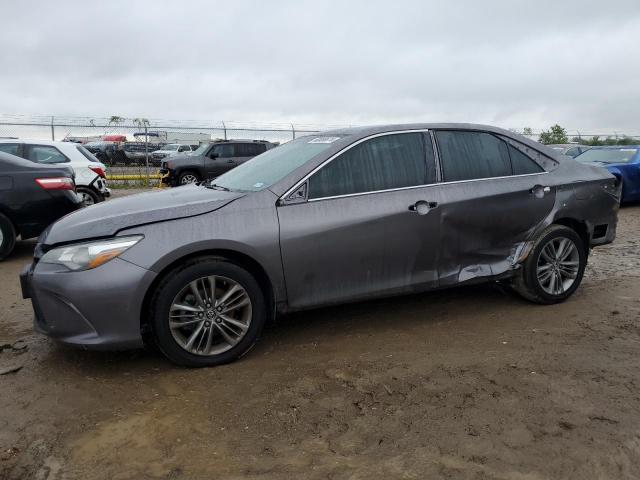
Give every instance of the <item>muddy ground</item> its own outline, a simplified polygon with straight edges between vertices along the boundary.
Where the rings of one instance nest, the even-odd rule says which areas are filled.
[[[399,478],[504,479],[528,480],[548,478],[640,478],[640,205],[621,209],[618,242],[593,252],[583,285],[569,302],[554,306],[534,306],[491,286],[466,288],[308,312],[284,318],[268,328],[258,346],[241,361],[223,367],[195,370],[174,367],[158,355],[146,352],[98,353],[67,349],[31,332],[31,305],[19,298],[18,272],[32,254],[33,242],[20,243],[14,256],[0,265],[0,345],[7,344],[0,354],[0,368],[21,367],[20,371],[0,375],[0,479],[217,479],[252,478],[285,479]]]

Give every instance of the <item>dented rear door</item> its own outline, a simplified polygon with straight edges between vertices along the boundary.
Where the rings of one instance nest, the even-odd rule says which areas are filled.
[[[547,173],[539,166],[526,164],[526,159],[519,156],[519,152],[510,152],[511,147],[501,139],[488,133],[462,131],[452,135],[435,132],[444,182],[440,184],[439,203],[441,226],[440,258],[438,266],[440,286],[453,285],[478,278],[499,275],[511,269],[518,254],[535,229],[551,212],[555,202],[556,188],[552,173]],[[489,178],[476,178],[458,179],[466,175],[463,168],[446,168],[456,162],[455,167],[461,167],[458,162],[469,165],[466,176],[484,176]],[[492,163],[484,168],[477,167],[476,162]]]

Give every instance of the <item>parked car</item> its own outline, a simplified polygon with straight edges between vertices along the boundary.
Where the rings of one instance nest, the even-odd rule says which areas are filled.
[[[44,165],[35,163],[0,151],[0,260],[10,254],[14,247],[17,236],[24,240],[38,236],[52,222],[82,206],[81,198],[75,194],[75,186],[73,178],[73,171],[70,167],[59,165]]]
[[[640,201],[640,146],[597,146],[590,149],[578,156],[576,160],[584,164],[593,165],[604,167],[616,177],[622,186],[621,203]]]
[[[171,360],[182,365],[203,366],[227,363],[247,352],[259,337],[265,321],[278,313],[477,282],[503,281],[533,303],[552,304],[565,300],[579,287],[587,262],[589,248],[609,243],[615,238],[620,190],[615,178],[603,168],[586,166],[517,134],[497,128],[465,124],[417,124],[344,129],[297,139],[268,151],[213,180],[178,188],[117,199],[62,218],[40,238],[32,264],[21,275],[24,296],[31,297],[36,314],[35,328],[62,342],[94,348],[127,348],[152,342]]]
[[[125,142],[122,146],[122,150],[126,158],[126,165],[145,165],[147,156],[148,155],[151,161],[151,152],[157,149],[157,145],[147,145],[143,142]]]
[[[197,150],[186,155],[176,155],[162,162],[160,172],[162,176],[162,182],[171,186],[183,185],[217,177],[252,158],[276,146],[272,142],[257,140],[230,140],[201,145]]]
[[[560,154],[569,156],[574,158],[584,152],[591,148],[590,146],[574,144],[551,144],[547,146],[555,150]]]
[[[167,144],[152,152],[151,156],[158,166],[161,159],[162,159],[176,155],[180,153],[185,153],[193,151],[190,145],[184,144],[172,143],[174,144]]]
[[[85,143],[83,146],[97,158],[101,162],[107,165],[114,165],[115,163],[114,155],[118,150],[118,145],[116,142],[96,141]]]
[[[82,198],[85,205],[92,205],[102,201],[111,194],[106,182],[106,168],[104,164],[98,161],[96,157],[82,145],[72,142],[62,142],[35,140],[21,140],[0,140],[0,151],[21,157],[36,163],[45,164],[64,164],[70,166],[75,173],[76,191]]]

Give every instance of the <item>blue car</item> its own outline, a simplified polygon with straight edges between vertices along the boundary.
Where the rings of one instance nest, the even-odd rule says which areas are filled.
[[[593,147],[574,158],[582,163],[604,167],[622,182],[622,190],[621,203],[640,201],[640,146],[636,145],[632,146],[601,146]]]

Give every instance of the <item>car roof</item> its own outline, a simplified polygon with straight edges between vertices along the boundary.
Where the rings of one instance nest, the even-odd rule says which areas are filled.
[[[37,145],[58,146],[68,147],[69,146],[77,146],[82,144],[73,142],[57,141],[48,140],[30,139],[26,139],[18,138],[12,139],[0,138],[0,143],[17,143]]]
[[[497,127],[488,125],[471,123],[413,123],[409,124],[394,124],[374,126],[367,126],[343,128],[330,130],[311,135],[328,136],[326,135],[355,136],[361,138],[381,133],[405,130],[430,130],[434,129],[463,130],[471,131],[476,130],[499,134],[511,138],[524,144],[546,155],[557,159],[558,153],[548,145],[544,145],[512,131]]]
[[[63,142],[47,140],[26,139],[18,138],[6,139],[8,138],[1,138],[0,142],[5,143],[23,143],[34,144],[36,143],[42,145],[55,145],[61,143],[69,143],[67,142]]]

